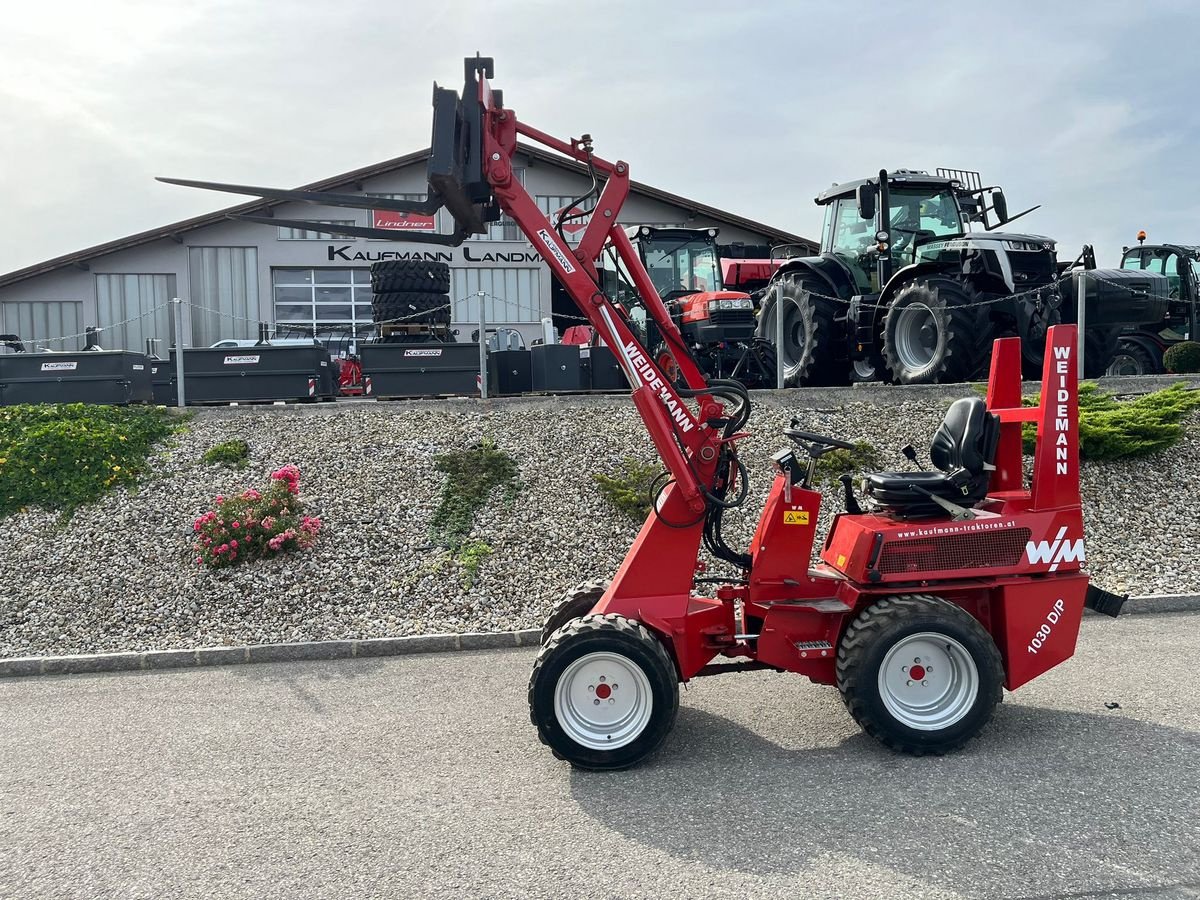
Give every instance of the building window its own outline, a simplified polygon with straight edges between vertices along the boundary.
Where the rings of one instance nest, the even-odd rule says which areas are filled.
[[[277,239],[282,241],[286,240],[299,241],[326,241],[335,238],[340,241],[354,240],[353,236],[333,235],[321,232],[288,227],[279,227]],[[321,224],[353,226],[357,224],[354,219],[348,220],[312,220]]]
[[[372,297],[369,268],[272,268],[274,310],[277,336],[312,335],[324,341],[336,341],[346,336],[367,337],[373,334]]]

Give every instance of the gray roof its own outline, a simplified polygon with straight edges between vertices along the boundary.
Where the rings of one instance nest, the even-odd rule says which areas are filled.
[[[125,237],[50,259],[0,276],[0,288],[72,265],[86,267],[87,260],[164,239],[180,240],[183,233],[222,222],[231,214],[259,211],[280,205],[283,201],[267,201],[258,199]],[[636,181],[630,181],[632,191],[744,229],[764,234],[777,243],[805,243],[817,246],[815,241],[767,225]],[[430,149],[421,150],[302,186],[297,189],[319,191],[352,185],[361,190],[361,182],[428,159]],[[586,169],[582,164],[536,147],[519,143],[518,151],[537,161],[559,166],[586,175]]]

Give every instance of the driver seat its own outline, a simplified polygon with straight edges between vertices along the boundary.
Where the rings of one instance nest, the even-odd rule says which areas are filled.
[[[954,401],[930,444],[930,458],[938,471],[868,473],[865,480],[865,492],[872,509],[890,512],[902,518],[912,518],[943,515],[947,512],[931,498],[930,494],[966,508],[973,508],[986,497],[1000,430],[1000,418],[988,411],[983,398],[971,397]]]

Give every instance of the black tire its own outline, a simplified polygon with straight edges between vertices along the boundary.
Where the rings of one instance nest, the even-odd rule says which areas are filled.
[[[1031,312],[1027,336],[1022,341],[1022,374],[1024,379],[1040,381],[1042,377],[1047,333],[1048,329],[1062,321],[1061,307],[1050,309],[1045,307],[1039,312]],[[986,378],[987,372],[982,372],[981,377]]]
[[[578,768],[597,770],[623,769],[638,763],[658,749],[672,729],[678,710],[678,676],[673,662],[662,643],[642,625],[620,615],[590,615],[570,621],[552,635],[537,657],[528,687],[531,722],[537,729],[540,740],[549,747],[555,756]],[[612,667],[614,685],[619,675],[636,692],[621,695],[649,705],[639,707],[645,715],[611,722],[590,722],[581,727],[559,722],[554,696],[565,674],[572,683],[586,673],[572,674],[572,664],[592,654],[607,654],[617,662],[598,661],[598,666]],[[629,728],[630,733],[621,738],[622,743],[614,749],[591,747],[574,739],[567,731],[585,734],[589,723],[598,742],[606,728]],[[644,684],[628,683],[635,671],[642,674]],[[611,689],[607,695],[600,695],[600,684],[594,694],[614,700]]]
[[[1140,342],[1121,339],[1119,330],[1112,330],[1113,339],[1111,351],[1104,347],[1093,350],[1093,334],[1090,330],[1086,336],[1084,365],[1086,378],[1096,378],[1106,375],[1144,375],[1161,374],[1163,369],[1161,356],[1152,353]],[[1103,360],[1103,367],[1096,371],[1100,364],[1099,360]]]
[[[378,262],[371,265],[371,276],[372,288],[375,293],[388,293],[403,292],[447,294],[450,289],[450,269],[447,263],[413,260],[399,260]]]
[[[900,384],[923,384],[970,381],[979,377],[986,369],[990,356],[993,331],[988,308],[970,285],[945,277],[919,277],[900,288],[889,303],[884,322],[884,360],[893,380]]]
[[[836,667],[837,684],[848,710],[864,731],[891,749],[913,755],[942,754],[961,748],[987,725],[1002,698],[1004,675],[1001,657],[991,636],[972,615],[949,601],[927,594],[883,598],[861,612],[848,627],[839,644]],[[889,672],[901,665],[900,680],[919,667],[922,686],[915,686],[911,680],[898,689],[904,696],[898,701],[903,704],[913,686],[919,692],[929,685],[931,691],[944,690],[938,699],[951,704],[942,727],[915,728],[891,710],[880,686],[880,671],[886,661]],[[925,660],[929,668],[888,657],[893,648],[902,653],[906,647],[928,647],[952,662],[934,673],[931,658]],[[955,672],[969,683],[969,668],[973,666],[976,677],[974,693],[954,685]],[[945,651],[920,635],[947,639]],[[931,702],[918,693],[916,702]]]
[[[372,299],[372,309],[374,321],[378,323],[402,319],[406,322],[442,324],[449,323],[451,318],[450,302],[447,295],[432,293],[384,293],[375,295]]]
[[[849,370],[846,362],[837,358],[838,342],[844,339],[835,319],[844,309],[840,301],[826,295],[830,288],[817,278],[800,274],[784,275],[780,282],[784,309],[783,347],[776,347],[777,353],[783,360],[785,387],[797,387],[804,385],[845,385],[849,383]],[[758,320],[757,336],[774,344],[776,339],[775,315],[779,293],[773,285],[767,291]]]
[[[581,583],[566,593],[557,604],[544,623],[541,635],[540,644],[544,646],[555,632],[566,623],[589,613],[607,589],[610,583],[608,580],[596,579]]]
[[[653,349],[651,355],[656,364],[668,380],[677,387],[686,387],[686,381],[683,376],[674,355],[665,342],[659,342]]]

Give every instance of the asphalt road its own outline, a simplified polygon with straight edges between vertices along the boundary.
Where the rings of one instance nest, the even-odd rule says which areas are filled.
[[[0,684],[0,896],[7,897],[889,897],[1200,897],[1200,613],[1086,621],[1077,658],[1006,699],[993,725],[965,752],[938,760],[890,755],[858,732],[833,691],[784,674],[752,673],[701,680],[687,689],[675,733],[658,756],[635,771],[603,774],[575,773],[540,747],[526,715],[525,688],[533,653],[518,651],[12,680]]]

